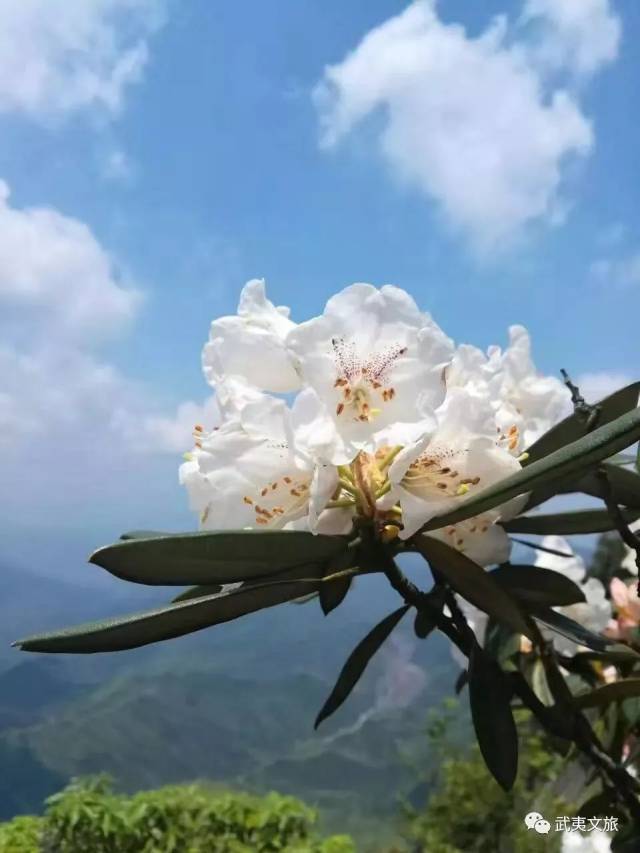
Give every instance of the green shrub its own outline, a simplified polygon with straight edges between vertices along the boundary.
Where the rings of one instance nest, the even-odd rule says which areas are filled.
[[[42,818],[33,816],[19,816],[8,823],[0,824],[0,853],[38,853],[41,849],[40,842],[44,822]]]
[[[557,793],[557,782],[567,763],[550,749],[539,729],[535,728],[526,713],[519,713],[520,749],[518,777],[512,791],[504,792],[488,772],[476,744],[472,747],[450,741],[453,716],[442,715],[433,720],[430,730],[434,765],[438,769],[425,811],[411,813],[407,833],[413,849],[433,853],[540,853],[541,837],[525,828],[524,816],[531,811],[539,811],[553,822],[554,816],[574,813],[575,805],[568,802]],[[543,840],[546,853],[560,853],[561,834],[553,832]],[[450,712],[455,705],[449,701]]]
[[[277,850],[286,853],[352,853],[355,849],[350,839],[342,835],[320,841],[313,835],[316,812],[295,798],[272,793],[264,797],[218,790],[203,785],[171,786],[130,796],[116,794],[105,777],[73,781],[65,790],[48,799],[44,818],[19,818],[0,826],[0,853],[77,853],[84,850],[93,853],[270,853]]]

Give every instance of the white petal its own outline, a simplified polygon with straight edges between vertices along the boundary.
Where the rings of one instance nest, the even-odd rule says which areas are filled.
[[[240,377],[260,389],[281,393],[297,390],[301,386],[295,364],[284,344],[285,337],[295,326],[282,311],[278,309],[266,298],[263,281],[254,280],[247,284],[241,294],[238,315],[219,318],[211,324],[210,339],[203,349],[202,362],[206,379],[212,385],[216,385],[223,377],[233,375]]]
[[[444,395],[443,368],[453,352],[452,344],[428,316],[421,313],[409,296],[398,288],[387,286],[379,290],[370,285],[356,283],[329,300],[323,315],[300,325],[288,335],[287,343],[299,365],[302,378],[318,395],[342,440],[342,446],[336,448],[336,454],[353,458],[359,450],[373,451],[375,444],[374,434],[397,422],[412,423],[430,414],[429,406],[437,405]]]
[[[552,550],[571,555],[570,557],[563,557],[543,551],[538,551],[534,565],[558,572],[578,584],[582,582],[586,573],[584,561],[579,555],[575,555],[568,541],[562,537],[554,535],[549,535],[542,538],[541,545]]]
[[[317,525],[319,515],[326,506],[337,487],[339,478],[337,469],[333,466],[329,465],[317,465],[314,471],[311,483],[310,492],[309,515],[309,525],[311,530],[315,530]]]
[[[306,387],[296,397],[291,412],[291,423],[295,438],[295,444],[312,458],[324,462],[330,462],[335,465],[349,464],[355,455],[351,448],[346,446],[342,437],[336,428],[335,421],[330,415],[318,394],[312,388]]]
[[[520,465],[510,453],[496,444],[494,420],[489,399],[486,395],[478,395],[469,389],[453,388],[448,394],[447,403],[438,410],[440,422],[435,432],[404,448],[390,465],[389,476],[402,507],[404,528],[400,535],[406,539],[428,520],[459,506],[479,491],[486,488],[520,470]],[[495,509],[490,516],[494,520],[499,517],[508,518],[521,509],[525,498],[520,498],[515,502]]]
[[[353,509],[347,508],[331,508],[323,511],[319,516],[314,529],[316,533],[328,535],[345,535],[351,532],[353,525],[353,520],[354,514]]]

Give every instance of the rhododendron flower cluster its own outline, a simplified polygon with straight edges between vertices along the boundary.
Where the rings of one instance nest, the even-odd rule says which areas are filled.
[[[429,521],[518,470],[527,447],[570,410],[568,391],[558,379],[539,375],[532,362],[528,332],[518,325],[510,329],[510,343],[505,351],[491,346],[486,354],[469,344],[456,344],[401,288],[354,284],[329,299],[322,315],[297,324],[290,319],[288,308],[274,306],[267,298],[264,281],[253,280],[243,288],[237,315],[214,320],[202,355],[205,378],[215,388],[220,416],[217,424],[196,425],[194,446],[179,472],[202,529],[302,529],[325,533],[348,533],[358,515],[372,520],[384,536],[408,538]],[[485,566],[509,557],[509,539],[497,521],[511,518],[523,507],[522,497],[481,515],[432,533]]]

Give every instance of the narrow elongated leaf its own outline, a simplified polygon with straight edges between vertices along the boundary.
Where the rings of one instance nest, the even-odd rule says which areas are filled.
[[[614,641],[593,632],[563,614],[546,607],[532,607],[531,611],[535,618],[563,636],[579,644],[599,652],[606,651],[607,647],[613,645]]]
[[[312,592],[312,593],[293,599],[288,603],[295,605],[304,605],[314,600],[319,597],[319,592]]]
[[[183,591],[172,599],[173,603],[214,595],[222,591],[223,585],[218,584],[216,585],[203,585],[191,587]]]
[[[507,668],[511,667],[510,659],[520,650],[521,640],[521,635],[515,632],[490,618],[487,625],[483,642],[483,648],[484,652],[495,660],[498,664]]]
[[[414,632],[417,638],[422,639],[426,639],[436,626],[436,622],[433,615],[425,609],[417,612],[414,623]]]
[[[202,629],[233,620],[241,616],[294,599],[318,580],[308,584],[298,581],[283,581],[258,584],[208,596],[186,600],[143,612],[81,625],[59,631],[29,637],[14,644],[25,651],[61,653],[88,653],[121,651],[185,635]]]
[[[330,577],[354,568],[357,556],[355,549],[346,548],[329,562],[319,591],[320,605],[325,616],[340,605],[350,590],[353,578],[347,574],[340,576]]]
[[[518,741],[516,728],[511,707],[512,693],[506,677],[496,662],[486,655],[478,645],[474,643],[469,662],[469,693],[472,719],[479,747],[489,771],[504,790],[511,790],[516,777],[518,761]]]
[[[574,659],[578,659],[588,661],[601,661],[605,663],[636,662],[640,659],[640,654],[630,647],[620,643],[615,643],[609,647],[604,651],[588,651],[575,653]]]
[[[586,601],[584,593],[579,586],[559,572],[535,566],[507,564],[497,568],[489,573],[490,577],[513,596],[528,604],[534,604],[548,606],[564,606]]]
[[[538,551],[569,559],[573,559],[575,555],[571,552],[563,551],[554,548],[550,548],[537,542],[532,542],[527,540],[523,540],[512,536],[511,541]]]
[[[352,581],[352,577],[348,576],[342,576],[334,579],[322,582],[320,586],[319,593],[321,608],[324,614],[327,615],[333,610],[340,605],[348,593],[350,589]]]
[[[302,531],[267,531],[243,530],[184,534],[169,534],[147,539],[139,538],[127,539],[99,549],[91,555],[90,562],[99,565],[117,577],[138,583],[153,585],[170,585],[232,583],[266,577],[295,566],[324,563],[346,548],[348,537],[315,535]]]
[[[456,695],[460,695],[460,694],[464,688],[468,683],[468,670],[462,670],[455,683],[454,688]]]
[[[176,534],[165,531],[145,530],[132,530],[124,533],[120,536],[120,540],[142,539],[157,538],[167,536],[176,535]]]
[[[432,519],[422,527],[423,531],[438,529],[489,510],[511,499],[552,481],[558,484],[562,477],[575,477],[579,472],[584,471],[640,439],[640,408],[636,408],[619,418],[542,458],[510,476],[462,501],[460,507]]]
[[[640,475],[632,471],[605,463],[601,467],[607,475],[608,485],[613,499],[620,505],[640,510]],[[592,471],[576,482],[576,489],[589,495],[602,498],[605,494],[603,481]]]
[[[584,801],[577,811],[578,814],[593,817],[598,816],[609,817],[616,808],[612,803],[614,792],[606,789],[595,794]]]
[[[575,703],[580,709],[604,706],[613,702],[635,697],[640,697],[640,678],[629,678],[629,679],[618,681],[603,685],[588,693],[580,695],[574,697]]]
[[[529,464],[584,436],[587,432],[587,425],[574,413],[563,420],[542,436],[527,449],[529,456]],[[599,402],[600,413],[595,426],[599,428],[617,419],[638,406],[640,387],[640,382],[634,382],[610,395]]]
[[[607,510],[594,509],[548,514],[540,514],[528,516],[521,516],[501,524],[508,533],[522,533],[540,535],[571,535],[606,532],[616,527]],[[640,509],[627,511],[623,514],[628,524],[640,518]]]
[[[565,476],[561,477],[557,480],[552,479],[540,486],[535,488],[530,492],[525,505],[522,511],[527,512],[537,507],[556,495],[561,494],[569,494],[579,492],[578,484],[584,473],[578,472],[577,474],[569,477]]]
[[[370,660],[388,637],[410,607],[405,605],[387,616],[371,630],[352,652],[341,671],[334,688],[317,716],[314,727],[317,729],[321,722],[335,712],[344,702],[348,697],[364,672]]]
[[[552,707],[554,704],[554,699],[549,686],[543,663],[538,657],[534,662],[531,671],[531,685],[537,697],[545,707]]]
[[[428,536],[417,536],[414,541],[417,548],[434,570],[441,573],[455,590],[470,602],[491,616],[497,621],[511,628],[519,634],[529,635],[529,627],[521,612],[517,601],[482,568],[463,554],[440,541]]]

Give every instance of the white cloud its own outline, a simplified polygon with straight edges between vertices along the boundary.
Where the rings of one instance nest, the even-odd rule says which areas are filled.
[[[418,0],[403,12],[370,31],[341,63],[325,68],[324,77],[313,92],[320,113],[322,145],[333,148],[367,118],[380,115],[381,121],[373,127],[382,153],[393,174],[437,201],[450,222],[470,235],[477,247],[494,248],[508,241],[532,221],[560,222],[565,205],[559,194],[566,160],[587,155],[593,147],[593,129],[581,110],[575,94],[559,86],[549,72],[549,58],[540,54],[543,45],[566,45],[563,63],[576,62],[568,71],[591,70],[614,57],[616,48],[609,39],[606,50],[590,31],[603,21],[617,21],[604,2],[587,2],[603,14],[580,16],[567,0],[554,11],[543,2],[528,5],[527,19],[537,18],[537,25],[512,27],[504,16],[497,17],[480,37],[470,37],[462,26],[442,23],[431,0]]]
[[[98,107],[111,114],[121,110],[125,90],[140,79],[148,57],[148,38],[162,22],[164,0],[0,0],[0,112],[19,112],[38,120],[48,120],[86,107]]]
[[[612,11],[609,0],[526,0],[524,11],[524,20],[541,24],[539,38],[534,46],[536,58],[554,68],[569,68],[578,74],[589,75],[598,70],[602,65],[612,62],[617,56],[622,30],[620,20]]]
[[[149,388],[123,374],[98,352],[108,336],[129,325],[139,301],[136,289],[124,289],[113,272],[118,265],[85,224],[50,208],[20,209],[9,206],[7,187],[1,184],[0,203],[0,457],[2,461],[0,496],[5,524],[12,518],[64,519],[72,512],[70,523],[77,523],[103,501],[114,500],[118,506],[156,499],[176,482],[180,453],[192,448],[192,428],[198,421],[209,427],[215,426],[215,404],[210,400],[201,405],[183,402],[172,415],[167,413],[167,405]]]
[[[202,403],[187,401],[180,404],[172,415],[160,414],[146,414],[137,427],[128,426],[126,431],[132,446],[151,452],[183,453],[193,447],[194,425],[203,425],[206,430],[212,430],[220,421],[220,414],[215,397],[211,396]]]
[[[610,286],[627,287],[640,285],[640,251],[635,251],[621,257],[605,257],[597,259],[590,265],[589,272],[592,278],[603,284]]]
[[[596,372],[589,372],[578,376],[576,382],[582,394],[587,402],[594,403],[634,381],[632,377],[622,371],[600,371]]]
[[[131,320],[140,301],[140,293],[134,289],[122,286],[114,262],[85,224],[47,207],[20,209],[10,205],[8,184],[0,180],[0,304],[6,312],[13,312],[13,326],[22,336],[26,321],[30,329],[38,322],[56,326],[58,335],[76,338],[103,337],[119,329]]]

